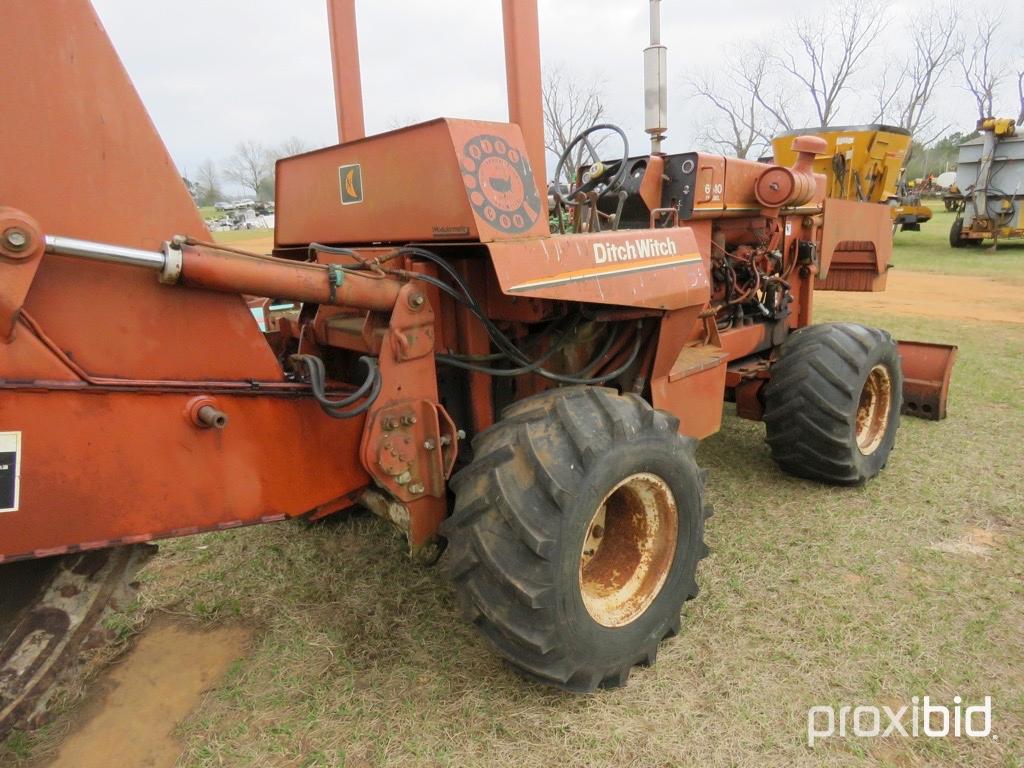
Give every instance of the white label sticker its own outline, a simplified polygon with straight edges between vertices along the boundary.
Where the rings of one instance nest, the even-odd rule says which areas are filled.
[[[21,432],[0,432],[0,513],[17,511],[19,503],[21,464]]]
[[[792,232],[792,224],[789,220],[785,224],[785,236],[787,237],[791,236]]]

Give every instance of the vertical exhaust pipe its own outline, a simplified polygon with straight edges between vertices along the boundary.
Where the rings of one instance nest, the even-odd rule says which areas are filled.
[[[539,32],[537,0],[502,0],[504,39],[509,121],[519,125],[522,131],[529,160],[536,180],[539,198],[543,207],[547,194],[546,167]]]
[[[363,104],[356,21],[355,0],[328,0],[327,5],[339,142],[344,143],[363,138],[365,134]]]
[[[661,33],[660,12],[661,0],[650,0],[650,44],[644,51],[645,89],[645,130],[651,137],[651,153],[655,155],[662,153],[662,142],[667,129],[667,47],[661,44]]]

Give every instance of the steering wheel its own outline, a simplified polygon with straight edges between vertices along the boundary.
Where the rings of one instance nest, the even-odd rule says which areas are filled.
[[[623,130],[613,124],[598,124],[587,129],[574,138],[562,153],[555,171],[553,196],[564,206],[571,207],[581,204],[576,198],[581,194],[596,192],[599,197],[616,191],[621,185],[627,173],[629,152],[628,140]],[[623,145],[622,159],[609,163],[603,162],[598,154],[591,136],[602,131],[617,134]],[[586,170],[582,173],[579,179],[575,178],[577,169],[584,165],[584,150],[587,156]],[[564,185],[568,192],[563,194],[561,190]],[[579,151],[578,161],[573,160]]]

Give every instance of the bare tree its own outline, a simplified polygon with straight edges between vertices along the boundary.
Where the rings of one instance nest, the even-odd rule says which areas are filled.
[[[545,148],[557,157],[562,155],[576,136],[599,122],[605,114],[605,107],[601,97],[603,83],[598,78],[586,84],[581,84],[561,64],[550,68],[545,77],[542,92],[545,132]],[[583,144],[581,144],[572,167],[578,167],[582,161]]]
[[[893,123],[898,121],[894,114],[899,111],[900,97],[905,89],[907,76],[906,65],[900,65],[895,62],[886,61],[878,74],[878,81],[874,90],[876,105],[875,115],[871,123]]]
[[[738,48],[736,59],[724,67],[724,76],[729,85],[723,85],[710,73],[688,80],[691,95],[707,103],[713,110],[715,117],[705,126],[700,138],[710,146],[741,158],[757,156],[770,146],[772,136],[780,130],[792,128],[785,102],[779,94],[770,91],[768,82],[771,78],[770,56],[764,47],[747,46]]]
[[[815,17],[798,21],[792,29],[793,44],[783,46],[776,60],[781,69],[799,83],[809,96],[819,126],[828,127],[836,117],[842,96],[853,84],[853,78],[865,65],[887,20],[887,6],[880,0],[845,2],[835,0]]]
[[[272,176],[272,155],[262,143],[254,140],[240,141],[236,146],[235,153],[229,158],[224,172],[227,179],[252,192],[255,197],[259,197],[265,192],[267,180]]]
[[[285,141],[273,151],[274,158],[279,159],[296,155],[301,154],[311,149],[311,145],[303,139],[293,136]]]
[[[196,182],[189,178],[186,172],[181,175],[181,180],[186,189],[197,205],[201,205],[200,196],[200,188]]]
[[[913,45],[912,57],[905,69],[907,85],[905,96],[901,101],[899,125],[912,133],[922,144],[930,144],[947,130],[948,125],[936,130],[934,125],[935,115],[928,110],[936,88],[950,66],[960,56],[963,49],[963,42],[959,32],[960,22],[960,11],[957,3],[951,2],[943,7],[938,5],[925,8],[923,17],[914,22],[912,33]],[[935,135],[927,139],[918,134],[929,131]]]
[[[960,24],[960,8],[951,1],[944,5],[934,3],[925,7],[920,15],[915,15],[910,32],[913,47],[907,59],[896,71],[896,77],[892,77],[893,69],[887,67],[882,73],[876,93],[878,108],[875,122],[891,122],[909,131],[918,143],[928,146],[949,130],[949,125],[935,126],[936,115],[930,109],[934,94],[949,68],[962,55],[963,43],[959,30]],[[909,153],[904,161],[909,162]]]
[[[773,64],[777,63],[777,59],[766,44],[761,43],[753,51],[753,61],[762,62],[765,69],[765,78],[759,88],[753,89],[753,81],[749,76],[749,72],[758,70],[745,69],[745,86],[754,93],[759,105],[774,124],[773,133],[784,130],[789,131],[797,128],[796,123],[791,116],[792,108],[792,94],[787,92],[785,85],[773,69]]]
[[[1024,69],[1017,72],[1017,85],[1019,104],[1019,112],[1016,122],[1018,126],[1024,126]]]
[[[423,122],[423,118],[415,113],[404,113],[400,114],[396,113],[389,116],[385,123],[385,130],[390,131],[399,129],[419,123]]]
[[[271,199],[275,196],[276,176],[276,161],[301,154],[312,148],[308,141],[298,137],[293,136],[278,145],[265,149],[265,155],[266,163],[264,172],[259,182],[259,188],[256,193],[258,199]],[[251,185],[245,184],[247,188],[252,189]],[[250,181],[255,179],[250,175]]]
[[[994,116],[993,107],[994,93],[1007,74],[1005,70],[997,61],[998,34],[1003,22],[1004,13],[1000,13],[992,15],[978,14],[975,23],[975,33],[973,39],[964,48],[960,61],[966,88],[974,97],[978,112],[979,121]]]
[[[199,189],[199,200],[202,205],[212,205],[222,198],[219,173],[216,165],[212,160],[208,159],[199,166],[197,173],[197,182]]]

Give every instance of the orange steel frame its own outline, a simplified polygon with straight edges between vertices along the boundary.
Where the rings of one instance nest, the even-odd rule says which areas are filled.
[[[683,432],[700,438],[719,429],[724,392],[734,393],[740,415],[760,418],[758,391],[770,374],[770,352],[790,330],[810,323],[814,285],[860,276],[876,290],[887,266],[889,240],[876,238],[878,206],[830,212],[821,177],[793,168],[792,181],[807,192],[767,206],[755,189],[769,166],[701,154],[710,192],[677,227],[553,236],[548,232],[536,4],[530,0],[503,0],[510,124],[442,120],[364,139],[353,0],[328,0],[341,145],[279,163],[277,258],[253,258],[205,246],[208,234],[88,0],[61,0],[59,24],[51,7],[32,0],[11,0],[0,7],[1,26],[25,31],[4,43],[0,101],[8,106],[0,159],[0,234],[16,227],[29,241],[19,252],[0,245],[0,429],[22,433],[22,487],[18,510],[0,514],[0,562],[341,510],[382,491],[405,507],[402,516],[414,548],[429,542],[447,511],[446,480],[456,463],[461,426],[476,433],[495,420],[495,388],[488,374],[468,373],[464,422],[456,425],[441,401],[435,352],[490,353],[485,326],[464,306],[408,274],[438,275],[436,266],[394,248],[418,242],[452,263],[492,319],[516,334],[585,303],[602,320],[634,321],[638,337],[626,337],[608,349],[597,370],[614,370],[628,357],[632,338],[644,349],[629,386],[680,416]],[[719,331],[708,308],[714,293],[709,271],[712,250],[766,238],[787,254],[798,241],[837,244],[817,262],[792,266],[792,310],[785,320]],[[372,355],[379,360],[382,392],[366,414],[342,421],[325,417],[306,385],[288,377],[275,352],[285,344],[309,354]],[[181,271],[159,281],[143,269],[44,253],[44,233],[158,251],[172,233],[191,237],[176,251]],[[303,302],[300,318],[274,318],[271,343],[254,321],[244,294]],[[338,205],[339,167],[362,173],[359,204]],[[487,166],[507,184],[508,211],[480,193]],[[638,266],[600,258],[639,247],[657,247],[658,256]],[[660,201],[662,157],[651,157],[643,195]],[[211,429],[195,417],[201,405],[212,405],[230,417],[226,429]],[[380,275],[340,274],[336,268],[384,256]],[[514,382],[517,399],[551,385],[530,374]],[[355,257],[311,246],[318,242],[352,247]],[[336,392],[353,386],[333,380]]]

